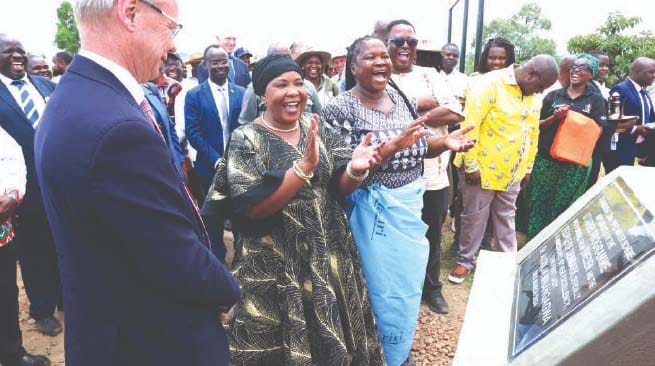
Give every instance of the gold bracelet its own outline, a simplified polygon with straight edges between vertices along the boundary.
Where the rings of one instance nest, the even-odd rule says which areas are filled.
[[[369,174],[369,170],[366,170],[364,174],[362,175],[355,175],[352,171],[351,167],[351,163],[349,162],[346,167],[346,174],[347,174],[349,178],[358,182],[362,182],[363,181],[367,178]]]
[[[313,172],[308,173],[310,174],[305,174],[302,170],[298,165],[298,161],[294,161],[292,166],[293,170],[293,171],[297,177],[304,181],[311,187],[311,180],[313,177]]]

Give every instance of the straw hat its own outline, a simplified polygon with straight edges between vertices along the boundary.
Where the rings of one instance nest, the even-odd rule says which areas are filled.
[[[326,65],[330,62],[331,58],[331,54],[329,52],[316,49],[310,46],[305,48],[301,54],[296,58],[296,62],[300,65],[302,65],[307,57],[315,55],[319,57],[321,60],[322,65]]]
[[[200,52],[192,52],[187,58],[185,62],[185,64],[190,64],[196,62],[201,62],[203,59],[203,54]]]

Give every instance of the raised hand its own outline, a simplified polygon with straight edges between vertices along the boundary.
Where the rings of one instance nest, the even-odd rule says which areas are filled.
[[[455,131],[451,133],[445,138],[444,143],[445,147],[453,151],[458,152],[463,152],[467,151],[475,145],[477,139],[470,139],[464,135],[469,132],[476,127],[471,125]]]
[[[373,135],[372,133],[368,133],[362,140],[358,146],[354,149],[350,163],[352,172],[356,175],[364,175],[367,170],[372,169],[378,164],[382,162],[381,150],[386,142],[374,145],[370,145]]]
[[[318,136],[318,124],[319,118],[317,114],[313,114],[311,118],[311,124],[306,137],[305,145],[305,149],[303,157],[298,163],[298,165],[305,174],[309,175],[315,168],[318,164],[319,160],[319,151]]]
[[[391,140],[389,144],[393,147],[394,152],[400,151],[405,149],[411,146],[418,140],[423,137],[427,135],[428,131],[425,129],[423,129],[424,124],[427,120],[429,116],[425,115],[420,117],[414,121],[404,130],[402,134]]]

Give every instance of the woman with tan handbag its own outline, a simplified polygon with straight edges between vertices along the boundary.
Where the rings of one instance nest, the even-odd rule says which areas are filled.
[[[540,132],[538,150],[532,173],[532,180],[527,189],[528,209],[528,222],[527,237],[529,241],[549,224],[585,192],[591,164],[591,155],[570,154],[570,152],[592,151],[600,133],[600,126],[606,125],[606,115],[605,100],[592,83],[598,71],[599,60],[588,54],[580,54],[570,68],[570,83],[562,88],[551,92],[544,98],[541,111]],[[567,138],[565,126],[570,130],[577,127],[578,136],[587,135],[596,137],[575,140]]]

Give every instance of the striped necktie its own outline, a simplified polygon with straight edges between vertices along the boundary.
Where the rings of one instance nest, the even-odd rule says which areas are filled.
[[[29,92],[27,87],[25,87],[25,80],[13,80],[10,85],[16,86],[20,93],[21,103],[21,107],[23,110],[27,119],[28,119],[33,127],[35,127],[35,124],[39,118],[39,114],[36,108],[36,106]]]
[[[211,250],[211,242],[202,218],[198,207],[195,202],[192,198],[190,193],[187,187],[183,183],[186,195],[194,210],[196,220],[199,227],[201,237],[204,242],[205,246]],[[141,110],[152,124],[154,128],[166,143],[163,133],[147,100],[145,97],[139,105]]]

